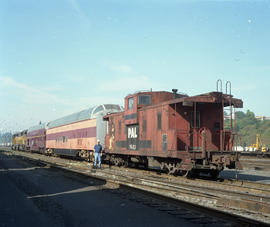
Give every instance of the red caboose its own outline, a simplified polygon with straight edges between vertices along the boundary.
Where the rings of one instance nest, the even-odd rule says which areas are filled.
[[[232,95],[223,94],[222,92],[213,92],[190,97],[186,95],[178,94],[176,89],[171,92],[162,91],[156,92],[139,92],[125,97],[125,108],[124,112],[107,115],[103,118],[108,121],[108,129],[105,142],[105,147],[106,157],[112,163],[118,165],[128,165],[129,163],[142,164],[147,167],[158,167],[172,174],[181,174],[205,172],[217,176],[224,167],[233,168],[238,164],[238,158],[237,153],[232,150],[234,141],[234,134],[232,129],[228,130],[224,130],[224,107],[228,106],[239,107],[243,106],[242,100],[233,98]]]

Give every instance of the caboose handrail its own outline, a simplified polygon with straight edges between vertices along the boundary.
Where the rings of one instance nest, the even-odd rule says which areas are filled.
[[[217,92],[223,92],[222,91],[222,80],[220,79],[218,79],[216,83],[216,88]],[[220,91],[219,90],[219,83],[220,85]]]
[[[227,81],[226,84],[226,94],[230,95],[231,95],[231,82],[229,81]],[[228,94],[228,84],[229,86],[229,91],[230,93]]]

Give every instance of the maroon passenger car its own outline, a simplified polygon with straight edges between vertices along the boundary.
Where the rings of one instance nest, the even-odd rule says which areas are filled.
[[[233,151],[233,144],[235,140],[232,128],[229,130],[224,130],[224,107],[229,106],[237,108],[243,106],[242,100],[233,98],[232,95],[223,94],[222,92],[212,92],[195,96],[180,95],[175,92],[141,92],[129,95],[125,99],[125,111],[105,116],[104,119],[108,121],[108,129],[105,146],[106,158],[112,163],[118,165],[126,165],[132,163],[143,165],[147,167],[152,166],[158,167],[172,174],[178,174],[185,175],[190,173],[197,174],[201,172],[211,174],[215,178],[224,167],[235,168],[238,163],[238,157],[237,153]]]
[[[44,124],[39,123],[41,124],[35,126],[28,129],[27,134],[27,150],[43,153],[45,152],[46,138],[46,124],[42,123]]]

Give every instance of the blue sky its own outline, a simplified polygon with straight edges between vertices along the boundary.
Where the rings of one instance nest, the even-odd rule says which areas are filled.
[[[122,105],[124,96],[135,91],[148,89],[169,91],[173,88],[190,95],[194,95],[216,90],[216,79],[223,79],[223,89],[227,80],[231,81],[233,95],[244,100],[244,111],[249,109],[257,115],[270,116],[270,110],[268,101],[270,84],[270,1],[226,0],[199,1],[191,0],[136,0],[132,1],[120,0],[102,0],[98,1],[78,0],[48,0],[44,1],[28,0],[0,0],[0,131],[19,130],[35,125],[40,121],[49,121],[100,103],[118,103]]]

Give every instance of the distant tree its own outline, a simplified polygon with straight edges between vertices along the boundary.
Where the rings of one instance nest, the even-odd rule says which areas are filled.
[[[11,143],[12,138],[12,134],[9,132],[5,132],[7,133],[0,133],[0,143]]]
[[[235,113],[236,119],[242,119],[246,116],[244,112],[240,111],[236,111]]]
[[[266,144],[269,148],[270,146],[270,120],[261,121],[255,118],[255,114],[251,111],[249,110],[245,113],[241,111],[237,111],[236,114],[236,132],[240,135],[242,139],[242,143],[246,143],[247,145],[248,146],[255,143],[256,141],[256,134],[261,134],[261,139],[263,144]]]

